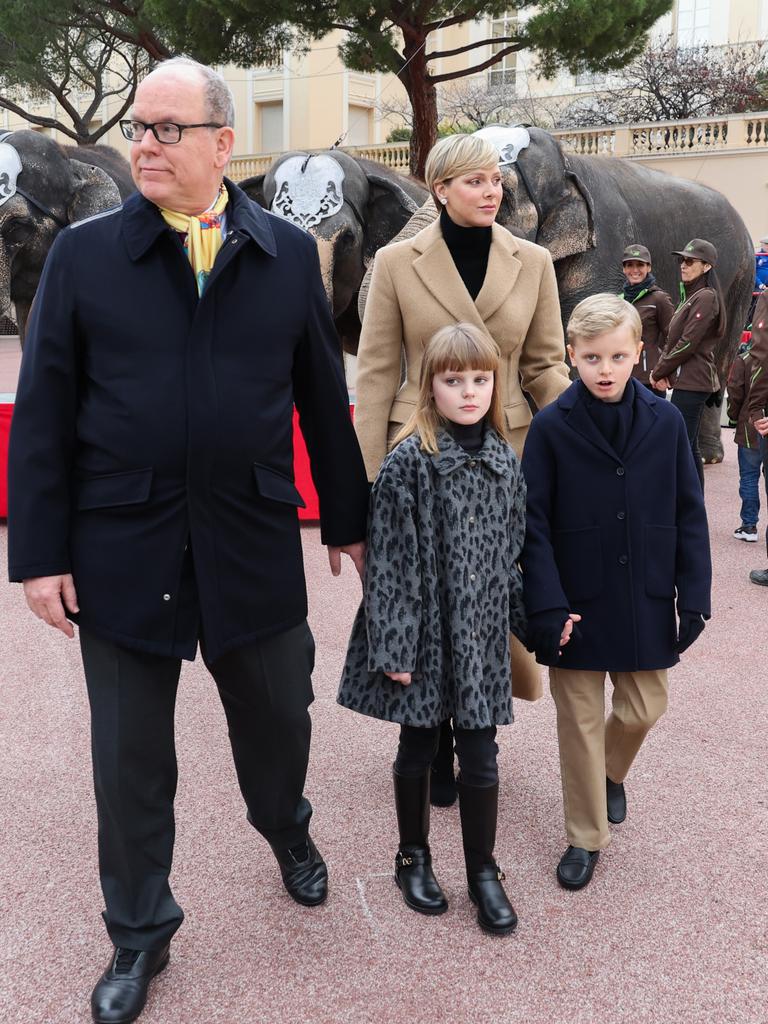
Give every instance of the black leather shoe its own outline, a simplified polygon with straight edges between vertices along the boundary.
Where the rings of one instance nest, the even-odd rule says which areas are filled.
[[[289,849],[273,849],[279,865],[284,885],[290,896],[298,903],[305,906],[317,906],[326,900],[328,892],[328,880],[326,864],[310,837],[305,842]]]
[[[493,935],[503,935],[511,933],[517,927],[518,919],[501,884],[505,877],[504,873],[495,864],[478,871],[468,874],[468,890],[470,898],[477,907],[477,922],[483,930]]]
[[[169,959],[169,944],[162,949],[154,951],[140,951],[123,948],[116,948],[109,965],[97,983],[91,995],[91,1009],[93,1020],[97,1024],[129,1024],[137,1019],[145,1007],[150,981],[167,966]]]
[[[444,913],[448,908],[447,901],[432,869],[429,847],[406,847],[398,851],[395,860],[395,881],[399,888],[407,905],[412,909],[422,914],[437,915]]]
[[[626,796],[623,783],[616,783],[606,776],[607,814],[608,821],[614,824],[620,824],[625,820],[627,811]]]
[[[762,586],[768,586],[768,569],[763,570],[754,570],[749,572],[749,580],[753,583]]]
[[[569,846],[558,864],[557,873],[557,879],[564,888],[577,891],[587,885],[591,879],[594,869],[599,858],[599,851],[588,851],[580,847]]]

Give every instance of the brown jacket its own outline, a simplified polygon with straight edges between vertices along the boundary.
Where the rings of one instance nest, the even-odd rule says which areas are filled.
[[[720,384],[713,357],[713,351],[719,338],[716,327],[719,308],[717,293],[700,278],[686,288],[687,299],[676,310],[669,325],[667,344],[653,372],[655,379],[669,378],[672,388],[688,391],[711,392],[719,390]]]
[[[757,449],[759,436],[750,419],[749,397],[751,381],[758,364],[751,356],[751,346],[735,358],[730,370],[727,383],[727,392],[728,396],[727,409],[729,420],[735,428],[734,442],[741,447]]]
[[[377,253],[362,326],[357,365],[355,424],[369,479],[374,480],[394,434],[412,413],[417,396],[422,351],[427,341],[440,327],[466,321],[486,331],[500,346],[502,357],[499,380],[508,438],[519,455],[532,414],[522,389],[529,393],[538,408],[550,403],[569,386],[557,286],[551,256],[545,248],[518,238],[494,223],[486,277],[474,303],[463,283],[442,236],[439,221],[435,221],[412,238],[385,246]]]
[[[759,419],[766,415],[766,408],[768,408],[768,292],[764,292],[758,298],[754,313],[752,325],[752,341],[750,355],[753,365],[753,370],[748,398],[748,414],[751,421]]]
[[[655,366],[666,343],[669,325],[674,313],[674,306],[669,295],[654,283],[646,293],[641,292],[633,304],[639,313],[642,324],[642,339],[644,344],[639,363],[634,367],[633,376],[644,384],[649,384],[649,375]]]

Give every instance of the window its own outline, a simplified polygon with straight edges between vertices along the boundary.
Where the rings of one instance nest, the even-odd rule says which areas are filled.
[[[504,84],[514,85],[516,80],[516,69],[517,53],[510,53],[505,56],[488,70],[488,86],[492,87]],[[501,39],[515,34],[517,27],[517,12],[511,9],[499,17],[491,21],[491,39]],[[507,43],[492,43],[490,48],[492,56],[511,44]]]
[[[600,73],[586,72],[575,75],[575,86],[586,86],[597,87],[605,84],[607,75]]]
[[[682,47],[702,45],[709,42],[710,26],[710,6],[711,0],[678,0],[677,23],[677,44]]]
[[[281,152],[283,148],[283,102],[271,102],[258,104],[259,111],[260,141],[259,152],[264,153],[272,153]]]
[[[346,139],[343,144],[350,146],[364,146],[370,144],[370,130],[371,112],[369,108],[358,105],[350,104],[348,108],[348,126]]]

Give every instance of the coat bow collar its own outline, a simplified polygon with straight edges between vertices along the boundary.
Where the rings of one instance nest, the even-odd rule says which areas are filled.
[[[171,230],[163,219],[158,207],[138,192],[127,199],[123,205],[123,233],[130,258],[135,261],[141,258],[159,238]],[[269,220],[269,215],[231,181],[225,177],[224,182],[229,194],[229,202],[226,209],[227,221],[227,233],[236,232],[248,236],[270,256],[277,256],[276,240]]]
[[[441,475],[445,476],[472,461],[481,461],[491,470],[499,475],[503,475],[509,472],[510,458],[510,446],[498,436],[493,428],[487,428],[482,446],[477,452],[469,452],[462,448],[446,430],[440,430],[437,435],[438,453],[430,456],[437,472]]]

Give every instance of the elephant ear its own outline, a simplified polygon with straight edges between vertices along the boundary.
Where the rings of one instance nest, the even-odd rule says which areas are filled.
[[[238,183],[239,187],[253,200],[259,204],[263,209],[268,209],[268,205],[264,191],[264,182],[266,175],[262,174],[245,179]]]
[[[384,175],[368,171],[366,174],[370,190],[366,216],[367,227],[365,241],[364,260],[367,265],[380,247],[388,243],[408,222],[418,208],[418,204],[397,182]]]
[[[106,172],[99,167],[70,160],[71,182],[71,190],[67,201],[66,218],[70,223],[82,220],[101,212],[120,206],[121,198],[118,187]]]
[[[563,187],[554,205],[550,207],[541,224],[535,241],[549,250],[554,261],[582,253],[595,246],[594,203],[590,192],[575,172],[566,165],[564,175]]]

